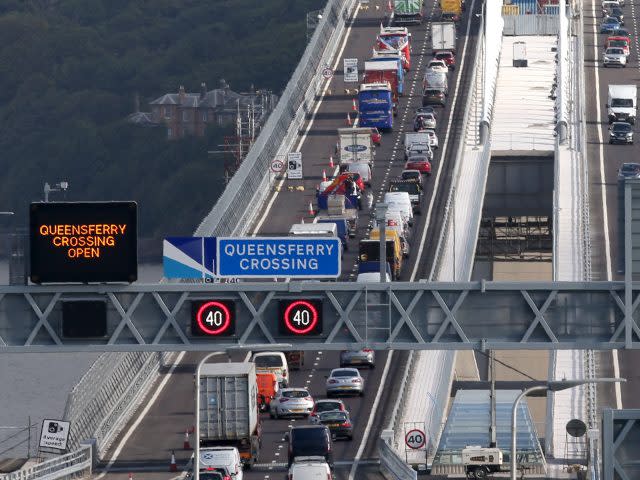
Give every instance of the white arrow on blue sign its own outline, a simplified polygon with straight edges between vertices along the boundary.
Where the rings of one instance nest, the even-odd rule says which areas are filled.
[[[341,251],[342,247],[338,238],[271,237],[267,238],[250,237],[246,238],[217,238],[217,259],[218,275],[222,277],[257,278],[337,278],[341,271]]]

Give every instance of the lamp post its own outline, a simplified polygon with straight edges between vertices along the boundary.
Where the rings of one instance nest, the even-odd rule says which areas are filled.
[[[554,381],[550,381],[545,385],[536,386],[523,390],[514,402],[512,409],[511,438],[510,469],[510,480],[516,480],[516,470],[517,466],[516,457],[517,438],[516,434],[517,408],[520,400],[532,392],[548,390],[553,392],[575,387],[590,383],[601,383],[626,382],[626,379],[618,378],[596,378],[594,379],[566,380]]]

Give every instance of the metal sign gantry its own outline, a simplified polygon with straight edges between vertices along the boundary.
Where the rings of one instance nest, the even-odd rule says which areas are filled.
[[[408,283],[370,284],[323,282],[291,282],[283,283],[112,285],[0,287],[0,352],[117,351],[195,351],[262,348],[342,350],[367,346],[377,349],[601,349],[640,348],[637,306],[640,302],[640,283],[633,285],[633,291],[626,295],[624,282],[530,282]],[[64,301],[99,300],[106,302],[106,335],[101,338],[65,338],[62,334]],[[193,304],[202,304],[203,300],[226,300],[234,306],[233,323],[223,336],[195,336],[193,330]],[[304,299],[321,307],[318,325],[308,333],[294,334],[283,327],[283,303]]]

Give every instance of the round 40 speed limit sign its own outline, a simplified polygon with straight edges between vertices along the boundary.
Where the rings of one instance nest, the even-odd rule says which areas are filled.
[[[322,301],[315,299],[296,299],[292,300],[280,300],[280,333],[289,336],[296,336],[317,335],[322,333]]]
[[[414,449],[419,449],[424,447],[426,442],[426,438],[425,433],[418,429],[413,429],[406,433],[405,438],[405,443],[409,448]]]

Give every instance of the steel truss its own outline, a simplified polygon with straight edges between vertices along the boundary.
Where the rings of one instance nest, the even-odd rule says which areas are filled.
[[[640,428],[640,409],[632,409],[614,410],[606,407],[602,413],[602,420],[603,428],[602,437],[603,459],[603,480],[629,480],[636,479],[640,473]]]
[[[551,220],[546,216],[516,216],[508,217],[485,218],[481,221],[476,256],[478,258],[487,258],[491,260],[514,261],[552,261],[553,239]]]
[[[21,286],[0,288],[0,352],[100,351],[136,351],[217,350],[268,347],[336,350],[368,346],[378,349],[588,349],[640,348],[640,331],[636,312],[640,299],[638,292],[632,292],[630,305],[625,305],[625,284],[621,282],[527,282],[411,283],[369,284],[320,282],[165,285]],[[107,338],[77,340],[62,338],[62,304],[65,300],[104,300],[107,304]],[[235,300],[236,316],[235,334],[230,337],[191,337],[191,301],[207,299]],[[321,299],[323,304],[323,334],[306,337],[282,335],[280,323],[280,299]],[[640,290],[640,284],[634,284],[634,290]]]

